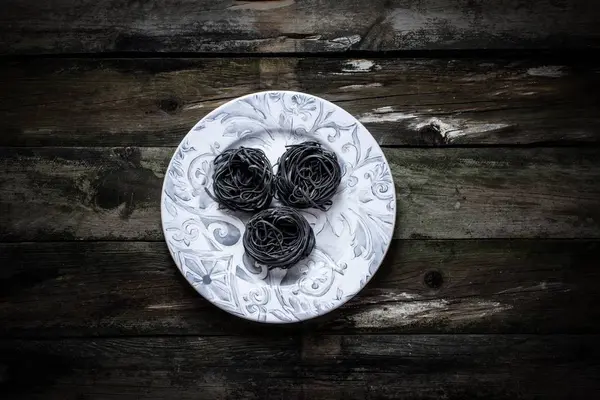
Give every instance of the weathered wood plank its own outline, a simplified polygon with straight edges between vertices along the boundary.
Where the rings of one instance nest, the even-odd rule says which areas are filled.
[[[286,334],[305,329],[323,334],[368,332],[417,333],[598,333],[600,328],[600,312],[596,305],[600,299],[599,276],[596,259],[600,241],[533,240],[509,241],[502,240],[472,241],[396,240],[376,276],[359,295],[341,308],[319,319],[292,326],[270,327],[269,332]],[[163,242],[63,242],[59,243],[34,243],[0,244],[0,337],[42,337],[144,335],[234,335],[265,332],[264,325],[245,321],[224,312],[204,300],[184,279],[175,266]]]
[[[383,149],[394,175],[397,197],[396,238],[600,238],[600,178],[599,149],[563,148],[523,149],[470,149],[453,148],[449,149]],[[82,239],[87,240],[100,239],[163,240],[160,222],[160,193],[164,174],[173,148],[0,148],[0,158],[3,162],[0,178],[0,208],[0,240],[11,241]]]
[[[600,385],[598,381],[600,348],[598,335],[384,335],[309,337],[261,336],[249,337],[224,337],[128,338],[44,341],[0,340],[0,366],[2,370],[3,398],[86,399],[141,397],[151,399],[157,398],[206,399],[279,399],[283,398],[388,399],[408,398],[433,399],[445,398],[544,399],[589,399],[600,395]]]
[[[301,338],[297,336],[271,338],[267,344],[264,337],[182,337],[160,338],[69,340],[39,342],[29,341],[0,341],[0,369],[3,373],[0,379],[0,393],[3,399],[10,398],[59,398],[63,399],[88,398],[123,398],[134,395],[143,397],[219,399],[248,398],[272,391],[278,394],[293,390],[295,364],[300,360]],[[27,383],[32,374],[37,378]]]
[[[60,0],[41,4],[33,0],[5,0],[3,4],[3,14],[0,32],[0,53],[36,53],[155,52],[229,52],[252,53],[341,52],[351,49],[377,51],[386,50],[554,48],[598,48],[600,9],[596,3],[585,0],[560,1],[544,0],[533,2],[484,0],[468,3],[458,0],[374,0],[367,2],[352,0],[325,2],[314,0],[247,1],[215,0],[192,0],[137,2],[124,2],[81,0]]]
[[[15,146],[59,145],[64,146],[135,146],[176,145],[195,123],[214,108],[235,97],[266,89],[291,89],[315,94],[337,103],[363,122],[382,145],[432,146],[470,144],[512,144],[598,142],[600,137],[600,77],[598,64],[543,61],[387,59],[358,60],[354,59],[299,58],[251,59],[111,59],[96,60],[74,59],[33,60],[9,63],[0,67],[1,86],[0,107],[4,115],[0,123],[0,145]]]

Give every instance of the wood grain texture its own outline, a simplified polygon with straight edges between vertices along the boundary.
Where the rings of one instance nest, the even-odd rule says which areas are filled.
[[[81,0],[60,0],[41,4],[34,0],[5,0],[3,4],[3,13],[0,34],[0,53],[84,53],[109,52],[231,52],[250,53],[343,52],[351,49],[376,51],[387,50],[546,48],[598,48],[600,7],[594,2],[583,0],[560,1],[542,0],[536,2],[481,0],[470,2],[455,0],[375,0],[367,2],[352,0],[325,2],[314,0],[245,1],[220,0],[134,1],[125,2]]]
[[[176,146],[196,122],[216,107],[238,96],[267,89],[289,89],[311,93],[336,103],[358,118],[382,145],[433,146],[456,145],[553,144],[598,143],[600,135],[600,77],[598,64],[576,61],[449,59],[377,59],[277,58],[220,59],[67,59],[33,60],[7,63],[0,66],[0,110],[4,113],[0,123],[0,146]]]
[[[338,310],[317,319],[290,326],[274,326],[265,331],[264,325],[243,320],[224,312],[203,299],[185,280],[175,266],[164,243],[132,242],[36,243],[0,244],[0,326],[0,337],[46,338],[80,336],[171,335],[273,335],[315,332],[319,334],[376,332],[403,333],[600,333],[600,312],[596,306],[600,298],[597,282],[600,274],[595,258],[600,246],[597,241],[508,241],[500,240],[474,241],[394,240],[383,264],[373,279],[360,294]]]
[[[600,150],[572,148],[514,149],[452,148],[448,149],[383,149],[394,176],[397,198],[397,213],[394,238],[600,238]],[[0,158],[3,162],[0,177],[0,208],[0,241],[58,240],[163,240],[160,222],[160,194],[165,170],[173,152],[172,148],[0,148]]]
[[[600,354],[597,335],[381,335],[310,337],[294,335],[289,337],[229,337],[123,338],[45,341],[0,340],[0,367],[3,371],[0,388],[5,399],[104,399],[145,398],[212,399],[297,399],[316,398],[349,399],[447,398],[506,399],[589,399],[600,395],[598,358]]]

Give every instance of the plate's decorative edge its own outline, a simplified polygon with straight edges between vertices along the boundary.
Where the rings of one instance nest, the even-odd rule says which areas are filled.
[[[201,295],[223,310],[249,320],[270,323],[291,323],[314,318],[338,308],[346,303],[368,284],[382,263],[390,248],[396,221],[396,214],[395,210],[396,200],[393,178],[388,162],[383,152],[368,130],[355,118],[342,108],[320,97],[295,91],[284,91],[272,90],[253,93],[233,99],[218,107],[196,123],[192,129],[187,133],[177,148],[167,167],[167,172],[170,171],[178,153],[187,151],[189,147],[189,140],[196,131],[202,128],[203,121],[214,118],[229,106],[254,96],[302,96],[302,98],[314,99],[322,104],[330,105],[349,116],[355,125],[353,137],[355,137],[357,129],[364,131],[374,140],[371,147],[375,146],[383,164],[389,173],[389,184],[392,188],[391,193],[387,199],[392,206],[393,214],[388,229],[390,233],[379,259],[376,263],[369,265],[369,271],[360,281],[358,290],[344,294],[341,288],[336,289],[335,304],[329,304],[315,314],[304,314],[299,317],[293,311],[302,306],[291,304],[291,299],[285,300],[279,287],[275,287],[273,291],[283,310],[274,309],[268,310],[264,307],[271,295],[270,290],[264,290],[264,286],[251,290],[243,299],[249,303],[245,305],[247,314],[239,304],[235,304],[238,295],[233,296],[234,303],[215,301],[206,293],[205,288],[194,284],[195,277],[186,276],[185,266],[179,265],[171,243],[167,240],[168,236],[165,221],[165,212],[172,215],[173,209],[169,202],[171,200],[166,191],[168,178],[166,173],[161,192],[161,224],[171,256],[182,273]],[[356,163],[360,162],[360,149],[357,149]],[[239,265],[235,265],[236,274],[241,270]],[[343,264],[338,268],[344,270],[348,266]],[[274,319],[267,319],[267,315],[272,315]],[[231,264],[229,267],[230,275],[233,270]],[[340,134],[336,131],[333,136]],[[369,158],[368,154],[363,158]],[[283,312],[287,308],[287,312]]]

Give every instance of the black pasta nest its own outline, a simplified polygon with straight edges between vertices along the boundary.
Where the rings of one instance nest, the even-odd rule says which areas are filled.
[[[320,143],[311,141],[288,146],[286,152],[280,157],[275,182],[275,196],[285,205],[301,209],[313,207],[325,211],[332,205],[332,198],[335,194],[341,181],[341,169],[337,157],[334,153],[323,148]]]
[[[309,255],[315,246],[315,238],[313,230],[307,220],[297,211],[287,206],[263,210],[250,218],[246,225],[243,242],[247,255],[257,262],[264,264],[272,268],[288,268]]]
[[[214,160],[213,189],[214,194],[208,193],[221,207],[236,211],[253,212],[265,209],[270,206],[273,196],[273,176],[272,167],[265,153],[261,149],[240,147],[236,149],[229,149],[218,155]]]

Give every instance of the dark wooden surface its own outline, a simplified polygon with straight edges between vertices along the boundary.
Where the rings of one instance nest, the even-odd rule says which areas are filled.
[[[0,341],[0,348],[4,349],[6,394],[8,398],[58,399],[71,398],[137,398],[160,399],[167,398],[190,399],[204,398],[259,399],[306,398],[310,399],[431,398],[494,398],[503,399],[532,398],[557,399],[594,397],[589,388],[597,387],[600,367],[593,364],[599,356],[598,335],[362,335],[334,335],[321,336],[292,334],[285,336],[206,337],[190,336],[169,337],[103,338],[93,340],[61,339],[52,341],[24,340]],[[36,377],[38,385],[25,381],[26,376]],[[40,390],[40,384],[50,386]]]
[[[544,59],[360,58],[227,58],[202,59],[158,58],[130,59],[50,59],[7,62],[0,66],[4,94],[0,99],[0,109],[5,112],[0,129],[0,146],[177,146],[190,127],[214,108],[235,97],[256,91],[274,89],[293,89],[315,94],[340,105],[361,120],[383,146],[399,146],[557,144],[598,143],[600,139],[598,104],[600,100],[600,64],[584,59]]]
[[[600,397],[600,268],[600,64],[589,56],[600,45],[600,6],[594,1],[391,0],[326,2],[313,0],[239,1],[167,1],[7,0],[1,3],[0,26],[0,399],[331,399],[592,399]],[[336,311],[303,324],[268,327],[236,318],[214,307],[195,292],[176,269],[161,235],[159,201],[163,175],[175,147],[191,126],[217,106],[238,96],[264,89],[291,89],[312,93],[339,104],[364,123],[383,148],[394,175],[398,214],[391,249],[375,277],[360,294]]]
[[[173,265],[165,244],[161,242],[98,242],[4,243],[0,247],[2,307],[0,307],[0,337],[48,339],[59,337],[178,335],[217,335],[242,336],[248,333],[273,336],[303,332],[316,334],[405,333],[597,333],[600,293],[596,283],[600,276],[597,264],[600,240],[496,240],[394,240],[388,256],[375,277],[361,293],[338,311],[296,327],[269,327],[236,319],[198,296]]]
[[[143,51],[150,52],[232,52],[253,53],[314,52],[329,53],[346,51],[351,49],[377,51],[388,50],[556,48],[598,48],[600,7],[592,0],[470,0],[341,0],[331,1],[305,0],[239,1],[228,0],[122,1],[100,0],[56,0],[48,3],[35,0],[3,0],[0,29],[0,53],[79,53]]]
[[[384,153],[396,178],[395,185],[398,199],[395,238],[410,239],[519,238],[597,238],[600,225],[600,148],[557,147],[553,148],[463,148],[433,149],[411,148],[385,148]],[[160,217],[160,192],[164,173],[174,148],[36,147],[20,148],[0,147],[0,155],[5,162],[0,188],[3,194],[0,206],[9,212],[0,214],[0,239],[7,241],[98,240],[162,240]]]

